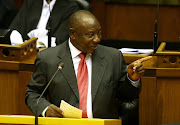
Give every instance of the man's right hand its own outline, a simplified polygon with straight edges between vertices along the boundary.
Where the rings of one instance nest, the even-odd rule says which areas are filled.
[[[58,117],[62,118],[63,116],[63,111],[58,107],[52,104],[48,107],[48,108],[46,112],[46,117]]]

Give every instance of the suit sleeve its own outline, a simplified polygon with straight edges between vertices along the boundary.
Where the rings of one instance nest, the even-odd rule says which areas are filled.
[[[125,62],[124,58],[121,52],[120,53],[120,74],[121,72],[120,77],[120,79],[119,84],[120,82],[118,89],[118,97],[120,101],[131,101],[138,98],[140,90],[140,88],[138,88],[132,85],[132,82],[128,79],[127,70],[127,66]]]
[[[37,101],[45,87],[46,87],[47,83],[46,76],[46,68],[45,68],[46,66],[41,56],[41,52],[39,52],[36,59],[35,64],[35,69],[34,73],[31,78],[31,80],[27,86],[26,94],[25,98],[25,102],[26,104],[33,113],[36,114],[36,111],[38,115],[40,115],[46,107],[50,105],[50,103],[51,102],[47,101],[46,96],[46,94],[47,96],[46,91],[44,95],[40,100],[38,105],[37,106]]]
[[[25,0],[23,4],[21,9],[19,11],[15,18],[11,24],[9,28],[12,30],[17,30],[22,36],[24,40],[30,38],[28,37],[26,31],[27,33],[26,28],[27,22],[28,16],[27,18],[28,14],[28,5],[29,1],[28,3],[29,0]]]

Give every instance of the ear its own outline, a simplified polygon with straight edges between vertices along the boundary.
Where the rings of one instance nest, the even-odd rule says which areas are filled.
[[[71,39],[75,39],[75,29],[73,28],[69,28],[69,35]]]

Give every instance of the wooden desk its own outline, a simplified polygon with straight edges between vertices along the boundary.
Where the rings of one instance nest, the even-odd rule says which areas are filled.
[[[163,124],[176,123],[180,122],[180,64],[179,59],[180,53],[178,52],[170,51],[166,51],[165,49],[165,45],[166,44],[162,43],[153,59],[143,63],[146,70],[145,74],[142,78],[142,87],[139,100],[139,125],[159,125]]]
[[[34,61],[36,57],[37,52],[36,49],[36,38],[34,38],[19,46],[15,46],[5,45],[1,44],[0,47],[0,101],[1,99],[0,108],[0,115],[23,114],[32,114],[25,104],[25,96],[26,86],[28,83],[31,77],[34,67]],[[8,53],[4,54],[5,50]]]
[[[113,119],[90,119],[84,118],[80,119],[66,118],[55,118],[39,117],[38,120],[38,124],[43,125],[120,125],[122,124],[121,120]],[[19,115],[14,116],[0,115],[0,125],[1,123],[6,124],[25,124],[23,125],[35,124],[35,120],[34,116],[23,116]]]

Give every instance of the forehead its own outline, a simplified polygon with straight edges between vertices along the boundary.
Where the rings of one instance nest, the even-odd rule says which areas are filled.
[[[83,28],[88,31],[89,30],[100,30],[101,28],[101,27],[97,19],[93,18],[85,18],[79,23],[81,28]]]

